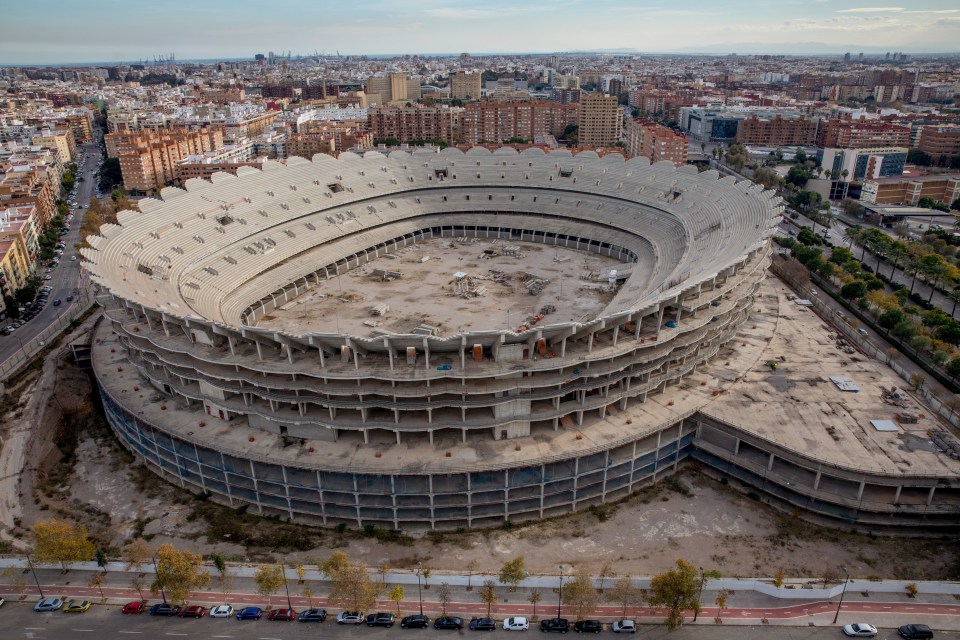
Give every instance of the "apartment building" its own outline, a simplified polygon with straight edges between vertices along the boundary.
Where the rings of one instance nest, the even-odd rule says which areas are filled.
[[[911,127],[879,122],[838,120],[820,120],[817,136],[817,146],[824,147],[847,149],[859,149],[883,147],[909,147]]]
[[[857,181],[868,179],[899,176],[903,174],[908,150],[906,147],[876,147],[867,149],[859,149],[827,148],[819,150],[818,154],[822,168],[829,174],[842,178],[844,182]]]
[[[581,91],[578,87],[573,89],[558,87],[553,87],[550,98],[552,102],[563,104],[578,104],[580,100]]]
[[[35,224],[40,228],[46,228],[56,213],[56,197],[60,190],[60,185],[54,183],[50,172],[36,168],[19,168],[21,169],[8,171],[0,176],[0,207],[35,207]]]
[[[948,160],[960,157],[960,125],[951,124],[947,125],[926,125],[922,128],[918,145],[918,149],[930,155],[934,163],[941,163],[942,158]]]
[[[333,131],[325,131],[306,134],[292,134],[289,138],[287,144],[287,150],[288,156],[297,156],[310,159],[316,154],[321,154],[335,155],[337,150],[336,138]]]
[[[39,233],[36,222],[36,207],[32,205],[12,207],[0,210],[0,241],[13,241],[19,244],[29,263],[35,259],[39,250]]]
[[[579,121],[579,105],[575,103],[563,104],[552,102],[517,102],[501,103],[469,103],[465,105],[461,121],[462,141],[469,144],[498,143],[514,138],[521,138],[532,142],[538,136],[545,134],[561,136],[568,125],[576,125]]]
[[[739,143],[746,145],[771,146],[808,146],[816,144],[817,122],[802,117],[792,118],[787,118],[777,115],[772,118],[762,118],[756,115],[752,115],[739,123],[735,140]]]
[[[579,144],[583,146],[604,147],[613,145],[620,139],[622,132],[622,115],[617,96],[610,96],[597,92],[582,96],[579,107],[579,127],[578,134]]]
[[[864,181],[860,197],[862,201],[883,205],[917,205],[920,199],[926,197],[949,206],[960,197],[960,173],[950,175],[936,175],[920,176],[909,178],[883,178]]]
[[[628,119],[625,130],[625,147],[628,157],[644,156],[650,159],[651,163],[662,161],[668,161],[679,167],[685,165],[687,161],[689,143],[686,136],[667,127],[657,124],[651,120],[639,119]]]
[[[224,141],[237,141],[258,136],[279,117],[280,113],[276,111],[265,111],[235,115],[231,115],[220,121],[213,119],[209,125],[222,130]]]
[[[482,84],[481,80],[482,76],[480,73],[474,73],[468,74],[462,71],[460,71],[450,76],[450,96],[452,99],[469,100],[476,100],[480,98],[482,94]]]
[[[419,79],[408,76],[402,73],[391,73],[385,76],[372,76],[368,78],[365,87],[365,94],[379,94],[379,105],[400,101],[416,101],[422,97]]]
[[[368,126],[375,139],[383,140],[393,138],[402,143],[420,140],[442,140],[448,144],[453,144],[455,133],[455,121],[459,124],[459,116],[462,110],[458,108],[413,106],[409,107],[387,107],[372,107],[368,111]]]
[[[15,240],[0,240],[0,288],[4,297],[13,295],[16,290],[25,286],[30,275],[30,266],[31,262],[21,244]]]
[[[30,136],[31,144],[53,148],[57,150],[63,163],[71,163],[76,156],[76,144],[71,130],[56,130],[44,129]]]
[[[188,180],[196,178],[209,180],[216,173],[222,172],[235,175],[240,167],[247,166],[253,167],[258,169],[262,168],[263,160],[239,161],[224,159],[207,158],[202,156],[190,156],[177,164],[176,171],[175,183],[182,185]]]
[[[187,156],[203,154],[223,147],[223,135],[219,130],[206,128],[194,131],[180,129],[160,132],[148,131],[109,134],[105,136],[109,156],[119,158],[125,190],[133,192],[150,192],[158,190],[177,179],[177,164]]]

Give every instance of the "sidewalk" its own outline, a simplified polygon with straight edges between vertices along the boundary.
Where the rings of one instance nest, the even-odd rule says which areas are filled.
[[[792,626],[830,626],[837,611],[843,584],[824,589],[811,587],[809,581],[790,581],[779,590],[768,581],[721,579],[706,581],[701,599],[704,606],[695,624],[717,624],[715,600],[720,588],[729,590],[728,607],[722,611],[722,624],[749,625],[757,623]],[[907,598],[904,582],[851,580],[847,583],[838,624],[866,621],[880,627],[895,627],[908,622],[921,622],[942,630],[960,630],[960,583],[919,582],[917,597]],[[118,606],[141,597],[129,584],[137,573],[126,571],[123,563],[108,563],[102,602],[99,589],[87,586],[91,576],[99,570],[94,563],[79,563],[66,574],[49,567],[36,568],[44,596],[87,599],[99,605]],[[209,588],[190,594],[189,603],[211,605],[227,602],[237,608],[244,606],[286,606],[287,596],[282,588],[269,599],[258,594],[252,578],[256,566],[229,566],[227,594],[221,592],[215,569],[210,567],[212,578]],[[435,572],[430,578],[428,588],[421,585],[424,613],[435,617],[442,612],[434,589],[445,581],[451,588],[451,601],[446,608],[447,613],[466,617],[487,615],[486,606],[480,601],[479,587],[486,579],[497,579],[489,574],[470,576]],[[528,600],[536,588],[542,597],[535,610],[539,618],[556,616],[559,576],[530,576],[514,592],[497,582],[498,603],[491,608],[491,615],[499,619],[513,615],[533,617],[534,607]],[[302,584],[291,566],[286,569],[291,605],[298,610],[317,605],[335,612],[340,609],[323,597],[304,598],[303,589],[308,586],[314,593],[326,594],[329,586],[317,570],[307,570]],[[406,595],[399,608],[403,615],[420,612],[416,573],[396,570],[386,575],[387,584],[403,584]],[[647,607],[628,608],[626,616],[642,624],[662,624],[666,611]],[[20,593],[10,593],[10,585],[0,585],[0,593],[11,602],[23,598],[32,602],[41,595],[28,570],[22,575],[32,583]],[[601,594],[601,604],[590,616],[606,623],[623,617],[622,607],[607,602]],[[397,603],[381,598],[375,608],[380,611],[397,612]],[[24,560],[0,558],[0,567],[26,567]],[[562,616],[575,618],[571,607],[561,607]],[[144,589],[144,596],[152,603],[161,601]],[[649,586],[649,579],[633,580],[641,588]],[[146,583],[152,578],[152,567],[144,569]],[[608,590],[616,579],[605,579],[604,585]],[[692,610],[687,617],[687,624],[694,623]]]

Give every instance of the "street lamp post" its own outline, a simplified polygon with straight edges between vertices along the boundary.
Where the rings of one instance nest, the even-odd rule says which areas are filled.
[[[701,575],[701,579],[699,587],[697,604],[699,605],[695,610],[695,615],[693,619],[694,623],[697,619],[699,614],[699,606],[702,599],[702,592],[704,587],[705,579],[705,575],[703,567],[699,567]]]
[[[41,598],[45,598],[31,558],[29,552],[26,556],[28,563],[30,569],[32,573],[36,583]]]
[[[557,618],[559,619],[561,616],[562,592],[563,580],[563,567],[562,563],[559,567],[560,572],[559,585],[558,605],[557,612]]]
[[[849,573],[845,567],[841,567],[845,574],[845,578],[843,587],[838,605],[835,616],[832,623],[836,624],[839,616],[843,601],[847,584],[849,580]]]
[[[418,581],[418,589],[419,605],[420,615],[423,615],[423,608],[422,591],[421,580],[422,566],[420,562],[417,563],[416,573]]]

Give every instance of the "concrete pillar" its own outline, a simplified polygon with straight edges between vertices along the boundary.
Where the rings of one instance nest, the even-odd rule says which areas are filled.
[[[432,446],[434,443],[434,432],[431,428],[431,430],[428,430],[429,442]]]
[[[859,484],[858,489],[857,496],[857,500],[861,500],[862,498],[865,485],[865,481],[862,480]]]
[[[933,500],[936,487],[931,485],[926,502],[926,505],[929,506],[931,505]]]
[[[397,446],[401,444],[401,435],[399,430],[397,430],[395,432]]]
[[[734,454],[735,456],[739,455],[739,450],[741,442],[741,441],[738,437],[735,441]]]
[[[613,336],[612,338],[613,346],[617,346],[620,325],[616,325],[613,330]]]
[[[893,501],[895,504],[899,503],[901,491],[902,489],[902,485],[898,485],[896,488],[894,499]]]
[[[819,489],[820,479],[821,481],[822,474],[821,470],[818,469],[816,473],[815,479],[814,483],[813,488],[815,491]]]
[[[369,444],[369,430],[367,429],[362,429],[362,432],[364,440],[364,444]]]
[[[772,453],[770,453],[768,463],[767,470],[772,470],[775,458],[775,455]]]

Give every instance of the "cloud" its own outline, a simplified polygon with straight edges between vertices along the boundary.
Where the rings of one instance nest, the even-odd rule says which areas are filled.
[[[861,8],[855,8],[839,10],[836,13],[886,13],[903,12],[907,9],[903,7],[863,7]]]

